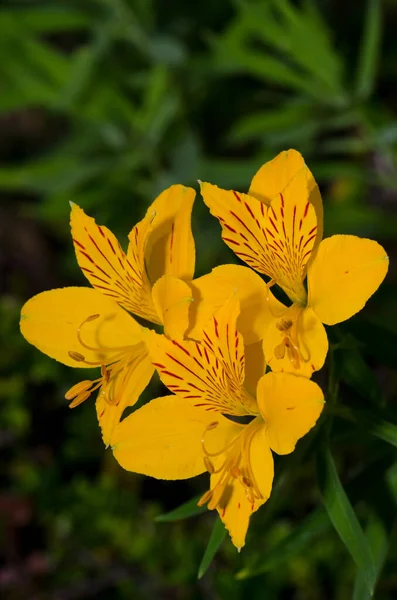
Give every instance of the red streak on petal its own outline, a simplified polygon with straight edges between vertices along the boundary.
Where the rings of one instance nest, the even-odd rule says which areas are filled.
[[[219,340],[219,338],[218,323],[215,317],[213,317],[215,329],[215,334]]]
[[[181,377],[169,371],[165,370],[163,370],[162,373],[163,374],[173,377],[179,380],[183,380],[183,377]]]
[[[240,242],[239,242],[235,240],[229,239],[231,238],[227,238],[223,236],[222,236],[224,241],[231,244],[235,245],[240,246]]]
[[[107,239],[108,243],[113,253],[116,255],[116,252],[112,243],[110,239],[108,237]]]
[[[186,349],[176,341],[174,340],[172,340],[172,343],[185,353],[186,355],[190,357],[191,356],[189,351]]]

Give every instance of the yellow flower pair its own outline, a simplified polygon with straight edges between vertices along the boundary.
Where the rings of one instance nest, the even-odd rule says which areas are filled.
[[[72,204],[71,219],[72,234],[78,263],[94,288],[74,288],[47,291],[29,300],[22,309],[21,331],[28,341],[53,358],[73,367],[100,367],[100,377],[81,381],[65,395],[74,408],[98,389],[96,409],[105,444],[111,446],[116,459],[125,469],[163,479],[186,479],[207,471],[211,474],[210,487],[199,502],[217,510],[238,549],[244,545],[250,516],[270,495],[273,477],[272,451],[282,455],[293,452],[296,442],[314,426],[323,408],[323,392],[309,377],[324,364],[329,344],[323,323],[330,325],[345,320],[360,310],[385,277],[389,263],[384,250],[376,242],[351,236],[334,236],[322,241],[322,202],[316,183],[299,153],[290,149],[264,165],[254,177],[248,194],[222,190],[208,183],[200,184],[204,201],[221,223],[223,240],[250,266],[221,265],[209,274],[194,280],[195,248],[191,230],[191,215],[195,191],[176,184],[161,194],[130,233],[127,254],[107,228],[99,226],[78,207]],[[134,405],[152,377],[155,368],[172,395],[155,399],[123,419],[124,408]],[[277,283],[292,301],[289,307],[276,300],[270,288]],[[128,312],[165,329],[161,335],[139,324]],[[271,278],[267,284],[253,269]]]

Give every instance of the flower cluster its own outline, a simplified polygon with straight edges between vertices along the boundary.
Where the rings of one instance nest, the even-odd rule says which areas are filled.
[[[288,150],[262,166],[253,179],[248,194],[224,190],[209,183],[200,183],[203,200],[220,223],[224,242],[249,266],[219,265],[205,276],[194,279],[195,247],[191,229],[191,215],[196,191],[176,184],[161,193],[129,235],[129,248],[124,252],[114,235],[72,203],[71,230],[77,261],[92,287],[73,287],[46,291],[30,299],[22,308],[21,331],[27,340],[52,358],[72,367],[101,369],[96,378],[83,380],[66,392],[73,408],[97,391],[96,410],[105,446],[110,446],[117,461],[124,469],[167,480],[191,478],[206,471],[210,474],[210,486],[198,503],[217,510],[237,548],[244,546],[250,515],[269,499],[273,478],[273,454],[291,454],[298,440],[314,426],[323,409],[324,397],[321,388],[309,378],[323,366],[329,346],[325,327],[344,321],[359,311],[384,279],[388,268],[388,257],[378,242],[349,235],[336,235],[322,240],[323,220],[322,200],[314,178],[298,151]],[[156,370],[171,395],[154,399],[123,418],[124,409],[135,404]],[[288,306],[279,301],[273,293],[276,285],[283,290]]]

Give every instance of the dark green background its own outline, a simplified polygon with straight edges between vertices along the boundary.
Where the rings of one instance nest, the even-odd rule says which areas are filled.
[[[368,597],[352,559],[322,507],[320,487],[329,501],[326,465],[319,454],[327,435],[340,478],[368,539],[380,576],[375,598],[397,598],[397,549],[393,527],[397,494],[396,432],[390,431],[392,445],[377,438],[373,415],[396,423],[397,357],[396,249],[397,245],[397,1],[332,0],[295,2],[284,0],[78,0],[1,2],[0,9],[0,336],[1,557],[0,594],[8,600],[240,599],[361,600]],[[194,185],[200,179],[245,191],[254,172],[267,160],[290,146],[301,151],[320,185],[325,205],[325,235],[348,233],[374,238],[383,244],[392,260],[388,277],[360,315],[331,330],[333,369],[325,368],[315,379],[337,398],[337,406],[349,408],[348,418],[325,419],[292,456],[276,459],[275,491],[271,500],[252,519],[246,546],[239,555],[227,538],[205,576],[197,582],[197,571],[214,524],[214,513],[172,523],[155,523],[154,518],[207,489],[207,476],[180,483],[160,482],[122,471],[102,445],[92,400],[70,412],[63,395],[81,376],[41,354],[26,343],[17,329],[21,304],[35,293],[55,287],[87,284],[77,266],[68,228],[69,199],[115,231],[124,247],[128,233],[158,193],[173,182]],[[197,275],[202,275],[218,264],[237,260],[220,239],[220,229],[198,197],[194,211],[194,230],[197,248]],[[351,421],[361,408],[372,412],[359,426]],[[235,574],[244,568],[247,575],[262,571],[257,577],[235,580]],[[144,399],[158,395],[160,385],[155,380]]]

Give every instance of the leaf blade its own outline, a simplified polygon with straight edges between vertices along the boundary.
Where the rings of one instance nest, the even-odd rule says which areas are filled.
[[[372,596],[377,574],[373,559],[368,544],[358,520],[350,502],[342,486],[331,454],[328,448],[322,448],[319,453],[317,463],[318,479],[323,502],[332,523],[339,536],[349,552],[360,572],[360,576],[365,581],[366,587],[370,595]]]
[[[198,569],[198,579],[202,578],[208,569],[216,553],[225,539],[227,532],[220,518],[217,516],[209,541]]]
[[[201,514],[207,510],[206,506],[198,506],[197,503],[201,496],[198,496],[184,503],[177,508],[167,513],[156,516],[154,520],[157,522],[173,522],[181,520],[195,516]]]
[[[373,91],[380,45],[381,31],[382,27],[381,20],[381,8],[379,0],[368,0],[366,14],[361,45],[360,47],[357,71],[356,92],[357,96],[362,99],[367,98]]]

